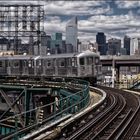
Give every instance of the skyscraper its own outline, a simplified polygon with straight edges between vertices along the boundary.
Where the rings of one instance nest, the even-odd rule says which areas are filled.
[[[61,40],[62,42],[62,33],[54,33],[52,36],[52,40]]]
[[[108,54],[111,55],[120,55],[120,54],[121,50],[120,52],[121,48],[121,40],[120,39],[112,38],[108,40]]]
[[[73,47],[73,52],[77,52],[77,34],[78,30],[77,25],[77,17],[72,18],[67,24],[66,27],[66,44],[71,44]]]
[[[103,32],[98,32],[98,34],[96,36],[96,42],[98,45],[98,50],[100,53],[100,55],[106,55],[107,48],[106,41],[106,37]]]
[[[139,54],[140,50],[139,52],[140,48],[139,43],[139,38],[131,38],[130,45],[131,43],[130,48],[130,55],[134,55]]]
[[[47,53],[47,36],[45,32],[43,30],[41,33],[40,43],[41,45],[42,46],[38,47],[38,41],[34,42],[32,41],[34,41],[33,36],[30,36],[29,45],[30,46],[29,50],[29,54],[40,55],[46,55]],[[33,47],[34,44],[34,49]]]
[[[56,33],[52,35],[51,46],[51,54],[56,54],[63,53],[64,52],[62,46],[62,33]],[[65,49],[65,48],[64,47],[64,49]]]
[[[124,36],[124,47],[126,50],[126,54],[129,55],[130,55],[130,37],[126,36]]]

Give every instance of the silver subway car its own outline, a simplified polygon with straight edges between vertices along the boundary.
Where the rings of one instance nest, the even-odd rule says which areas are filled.
[[[101,73],[101,66],[99,57],[96,53],[88,51],[86,51],[81,53],[61,54],[57,55],[39,56],[31,56],[25,55],[27,56],[22,55],[18,56],[17,55],[13,56],[1,56],[0,59],[0,74],[1,76],[5,75],[10,76],[28,76],[47,77],[70,77],[86,79],[92,83],[95,83],[97,78]]]

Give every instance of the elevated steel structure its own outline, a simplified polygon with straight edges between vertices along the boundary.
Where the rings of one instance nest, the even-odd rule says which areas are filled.
[[[33,51],[35,44],[38,48],[38,54],[40,54],[41,44],[41,31],[43,31],[44,13],[44,9],[43,5],[33,4],[29,3],[25,4],[21,3],[17,4],[4,4],[0,3],[0,37],[8,39],[7,43],[9,51],[10,49],[14,49],[15,53],[18,54],[20,53],[20,41],[25,41],[29,43],[29,54],[33,54]],[[12,38],[13,40],[13,48],[9,48],[12,47],[9,45]]]
[[[40,80],[41,79],[19,80],[9,78],[8,82],[0,81],[0,95],[1,93],[0,100],[0,139],[17,139],[21,138],[27,134],[32,130],[37,129],[42,126],[46,126],[53,122],[54,120],[58,120],[63,117],[69,117],[74,114],[80,111],[88,105],[90,97],[89,92],[89,83],[85,81],[81,80],[71,79],[56,79],[52,81]],[[8,107],[4,109],[4,105]]]

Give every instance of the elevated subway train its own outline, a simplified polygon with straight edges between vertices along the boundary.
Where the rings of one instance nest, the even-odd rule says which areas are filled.
[[[93,52],[87,51],[80,53],[62,54],[42,56],[35,56],[23,55],[5,56],[1,56],[0,59],[0,76],[24,76],[24,77],[28,76],[32,76],[51,77],[68,77],[81,78],[90,81],[91,83],[95,83],[97,78],[101,75],[101,67],[99,55]]]

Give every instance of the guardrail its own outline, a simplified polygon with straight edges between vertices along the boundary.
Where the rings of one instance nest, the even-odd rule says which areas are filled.
[[[72,124],[70,123],[73,123],[78,122],[81,118],[82,117],[90,113],[94,109],[102,104],[106,98],[106,93],[102,90],[98,88],[92,87],[90,85],[90,91],[94,92],[102,96],[102,98],[96,103],[92,103],[92,104],[90,103],[88,107],[82,109],[80,112],[73,115],[70,116],[72,117],[67,118],[69,119],[64,120],[54,128],[51,130],[47,130],[46,127],[48,126],[43,127],[43,128],[36,131],[30,134],[29,134],[22,138],[21,139],[27,140],[35,138],[33,139],[38,140],[45,138],[48,139],[55,139],[62,131],[63,133],[63,129],[68,126]],[[42,131],[45,130],[44,132]]]
[[[85,81],[77,79],[67,79],[60,82],[58,81],[57,80],[57,86],[52,87],[50,88],[57,88],[60,96],[59,100],[55,100],[55,101],[48,104],[37,107],[27,111],[20,114],[15,114],[14,116],[10,116],[0,120],[1,133],[2,137],[0,137],[4,140],[9,139],[15,138],[13,139],[18,139],[25,136],[26,135],[33,129],[36,130],[40,127],[44,125],[50,125],[53,121],[58,120],[63,117],[66,116],[79,112],[80,112],[80,110],[87,106],[89,102],[89,83]],[[27,121],[28,119],[28,125],[26,125],[21,129],[18,118],[22,118],[25,122],[25,120]],[[45,113],[43,111],[48,109],[51,110],[50,114],[45,116],[41,114]],[[14,124],[14,127],[15,128],[4,125],[5,122],[8,122]],[[15,89],[15,85],[17,84],[13,84]],[[43,84],[44,87],[45,83],[45,81]],[[53,80],[54,84],[55,86],[55,82]],[[26,81],[26,85],[28,85],[27,83]],[[58,86],[59,85],[60,83],[60,86]]]

